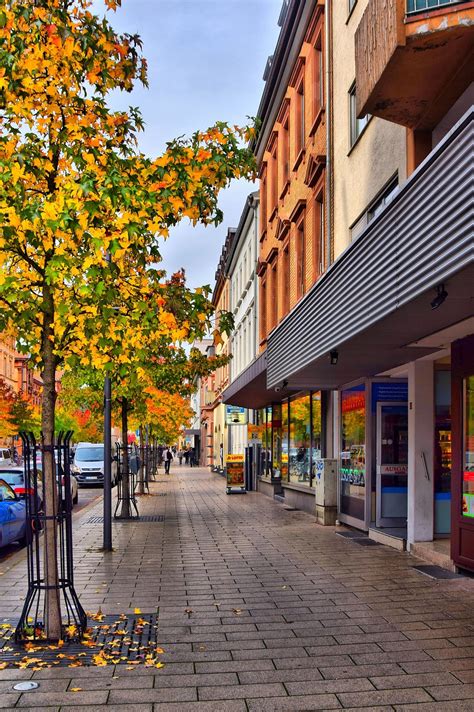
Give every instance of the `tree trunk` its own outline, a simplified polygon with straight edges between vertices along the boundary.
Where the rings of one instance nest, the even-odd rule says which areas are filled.
[[[50,338],[54,316],[52,301],[52,296],[45,286],[45,309],[42,343],[42,352],[43,366],[42,377],[43,381],[41,422],[43,451],[43,489],[45,515],[54,519],[46,519],[44,529],[44,577],[47,588],[45,592],[45,630],[47,638],[58,641],[62,636],[60,591],[58,585],[58,570],[57,523],[56,519],[58,511],[58,488],[56,480],[56,465],[54,455],[54,436],[56,392],[55,387],[56,363],[53,351],[53,344]]]
[[[145,472],[145,445],[143,437],[144,431],[143,426],[139,426],[140,448],[140,467],[138,475],[138,493],[141,495],[145,494],[145,480],[144,476]]]
[[[122,441],[123,445],[122,452],[122,503],[120,515],[121,518],[131,518],[130,495],[129,461],[128,450],[128,400],[124,397],[121,404]]]

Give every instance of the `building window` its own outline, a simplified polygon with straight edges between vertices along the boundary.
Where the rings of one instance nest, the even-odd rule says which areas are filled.
[[[297,298],[301,298],[305,292],[305,264],[306,260],[305,249],[305,223],[303,218],[296,226],[296,276]]]
[[[264,278],[261,283],[260,316],[260,329],[261,341],[265,340],[267,333],[267,325],[266,312],[267,302],[266,285],[266,281]]]
[[[323,59],[322,43],[321,32],[317,38],[314,47],[314,61],[313,65],[314,69],[314,117],[315,119],[324,104],[324,82]]]
[[[266,226],[267,220],[267,177],[266,170],[261,179],[260,194],[260,204],[261,226],[261,233],[265,232],[267,225]]]
[[[353,146],[366,127],[370,118],[370,114],[367,114],[361,118],[357,118],[356,103],[356,85],[354,83],[349,91],[350,124],[350,145]]]
[[[273,329],[277,325],[278,319],[278,301],[277,297],[278,293],[277,268],[277,260],[275,259],[274,263],[271,270],[272,283],[271,294],[271,320],[270,329]]]
[[[382,192],[370,206],[367,212],[367,223],[374,219],[393,198],[398,191],[398,176],[394,176]]]
[[[281,193],[289,180],[290,149],[289,132],[290,120],[288,115],[282,126],[280,144],[281,148],[280,153],[280,184],[279,189]]]
[[[321,191],[314,201],[314,218],[313,241],[313,275],[314,281],[318,279],[320,275],[324,272],[325,267],[324,222],[324,211],[323,192]]]
[[[364,212],[351,227],[351,241],[355,240],[363,231],[372,220],[383,210],[385,206],[389,204],[398,191],[399,187],[398,182],[398,175],[395,175],[388,183]]]
[[[304,77],[303,77],[297,89],[296,115],[295,136],[295,140],[296,160],[304,147],[305,143],[305,105],[304,82]]]
[[[270,201],[271,215],[277,209],[278,201],[278,148],[276,143],[272,154],[271,177],[270,175],[271,183],[270,189],[271,191],[270,197]]]
[[[357,0],[348,0],[348,10],[349,14],[351,13],[357,3]]]
[[[290,307],[290,269],[289,254],[288,245],[283,249],[282,258],[282,290],[281,294],[282,300],[282,316],[286,315],[289,311]]]

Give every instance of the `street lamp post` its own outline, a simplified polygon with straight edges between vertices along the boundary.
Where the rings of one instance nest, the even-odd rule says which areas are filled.
[[[112,448],[111,425],[111,381],[110,377],[106,377],[104,387],[104,500],[104,514],[103,518],[104,522],[103,531],[103,549],[106,551],[112,551],[112,479],[111,475],[112,467]]]

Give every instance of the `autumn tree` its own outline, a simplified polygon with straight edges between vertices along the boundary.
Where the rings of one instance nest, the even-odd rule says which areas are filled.
[[[184,218],[205,224],[218,223],[222,217],[217,204],[218,193],[234,177],[249,176],[254,169],[250,154],[240,141],[250,133],[219,123],[208,130],[169,142],[163,155],[153,159],[138,151],[137,134],[144,126],[138,109],[111,111],[106,96],[115,89],[131,91],[136,80],[146,85],[146,60],[142,57],[140,37],[115,32],[108,19],[94,14],[92,0],[3,0],[0,11],[0,329],[15,325],[22,351],[30,354],[41,370],[43,382],[41,421],[43,444],[44,502],[47,517],[44,533],[46,599],[45,604],[45,632],[50,639],[62,637],[61,606],[58,588],[57,545],[54,518],[58,507],[54,468],[55,378],[58,367],[77,362],[107,371],[132,359],[143,329],[171,342],[186,337],[187,327],[164,309],[166,286],[160,266],[159,239],[167,236],[170,228]],[[115,9],[119,0],[105,0],[109,9]]]

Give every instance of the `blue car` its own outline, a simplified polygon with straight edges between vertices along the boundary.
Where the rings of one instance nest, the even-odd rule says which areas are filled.
[[[5,546],[15,541],[22,543],[26,542],[26,504],[24,500],[20,500],[11,487],[4,480],[0,479],[0,547]]]

